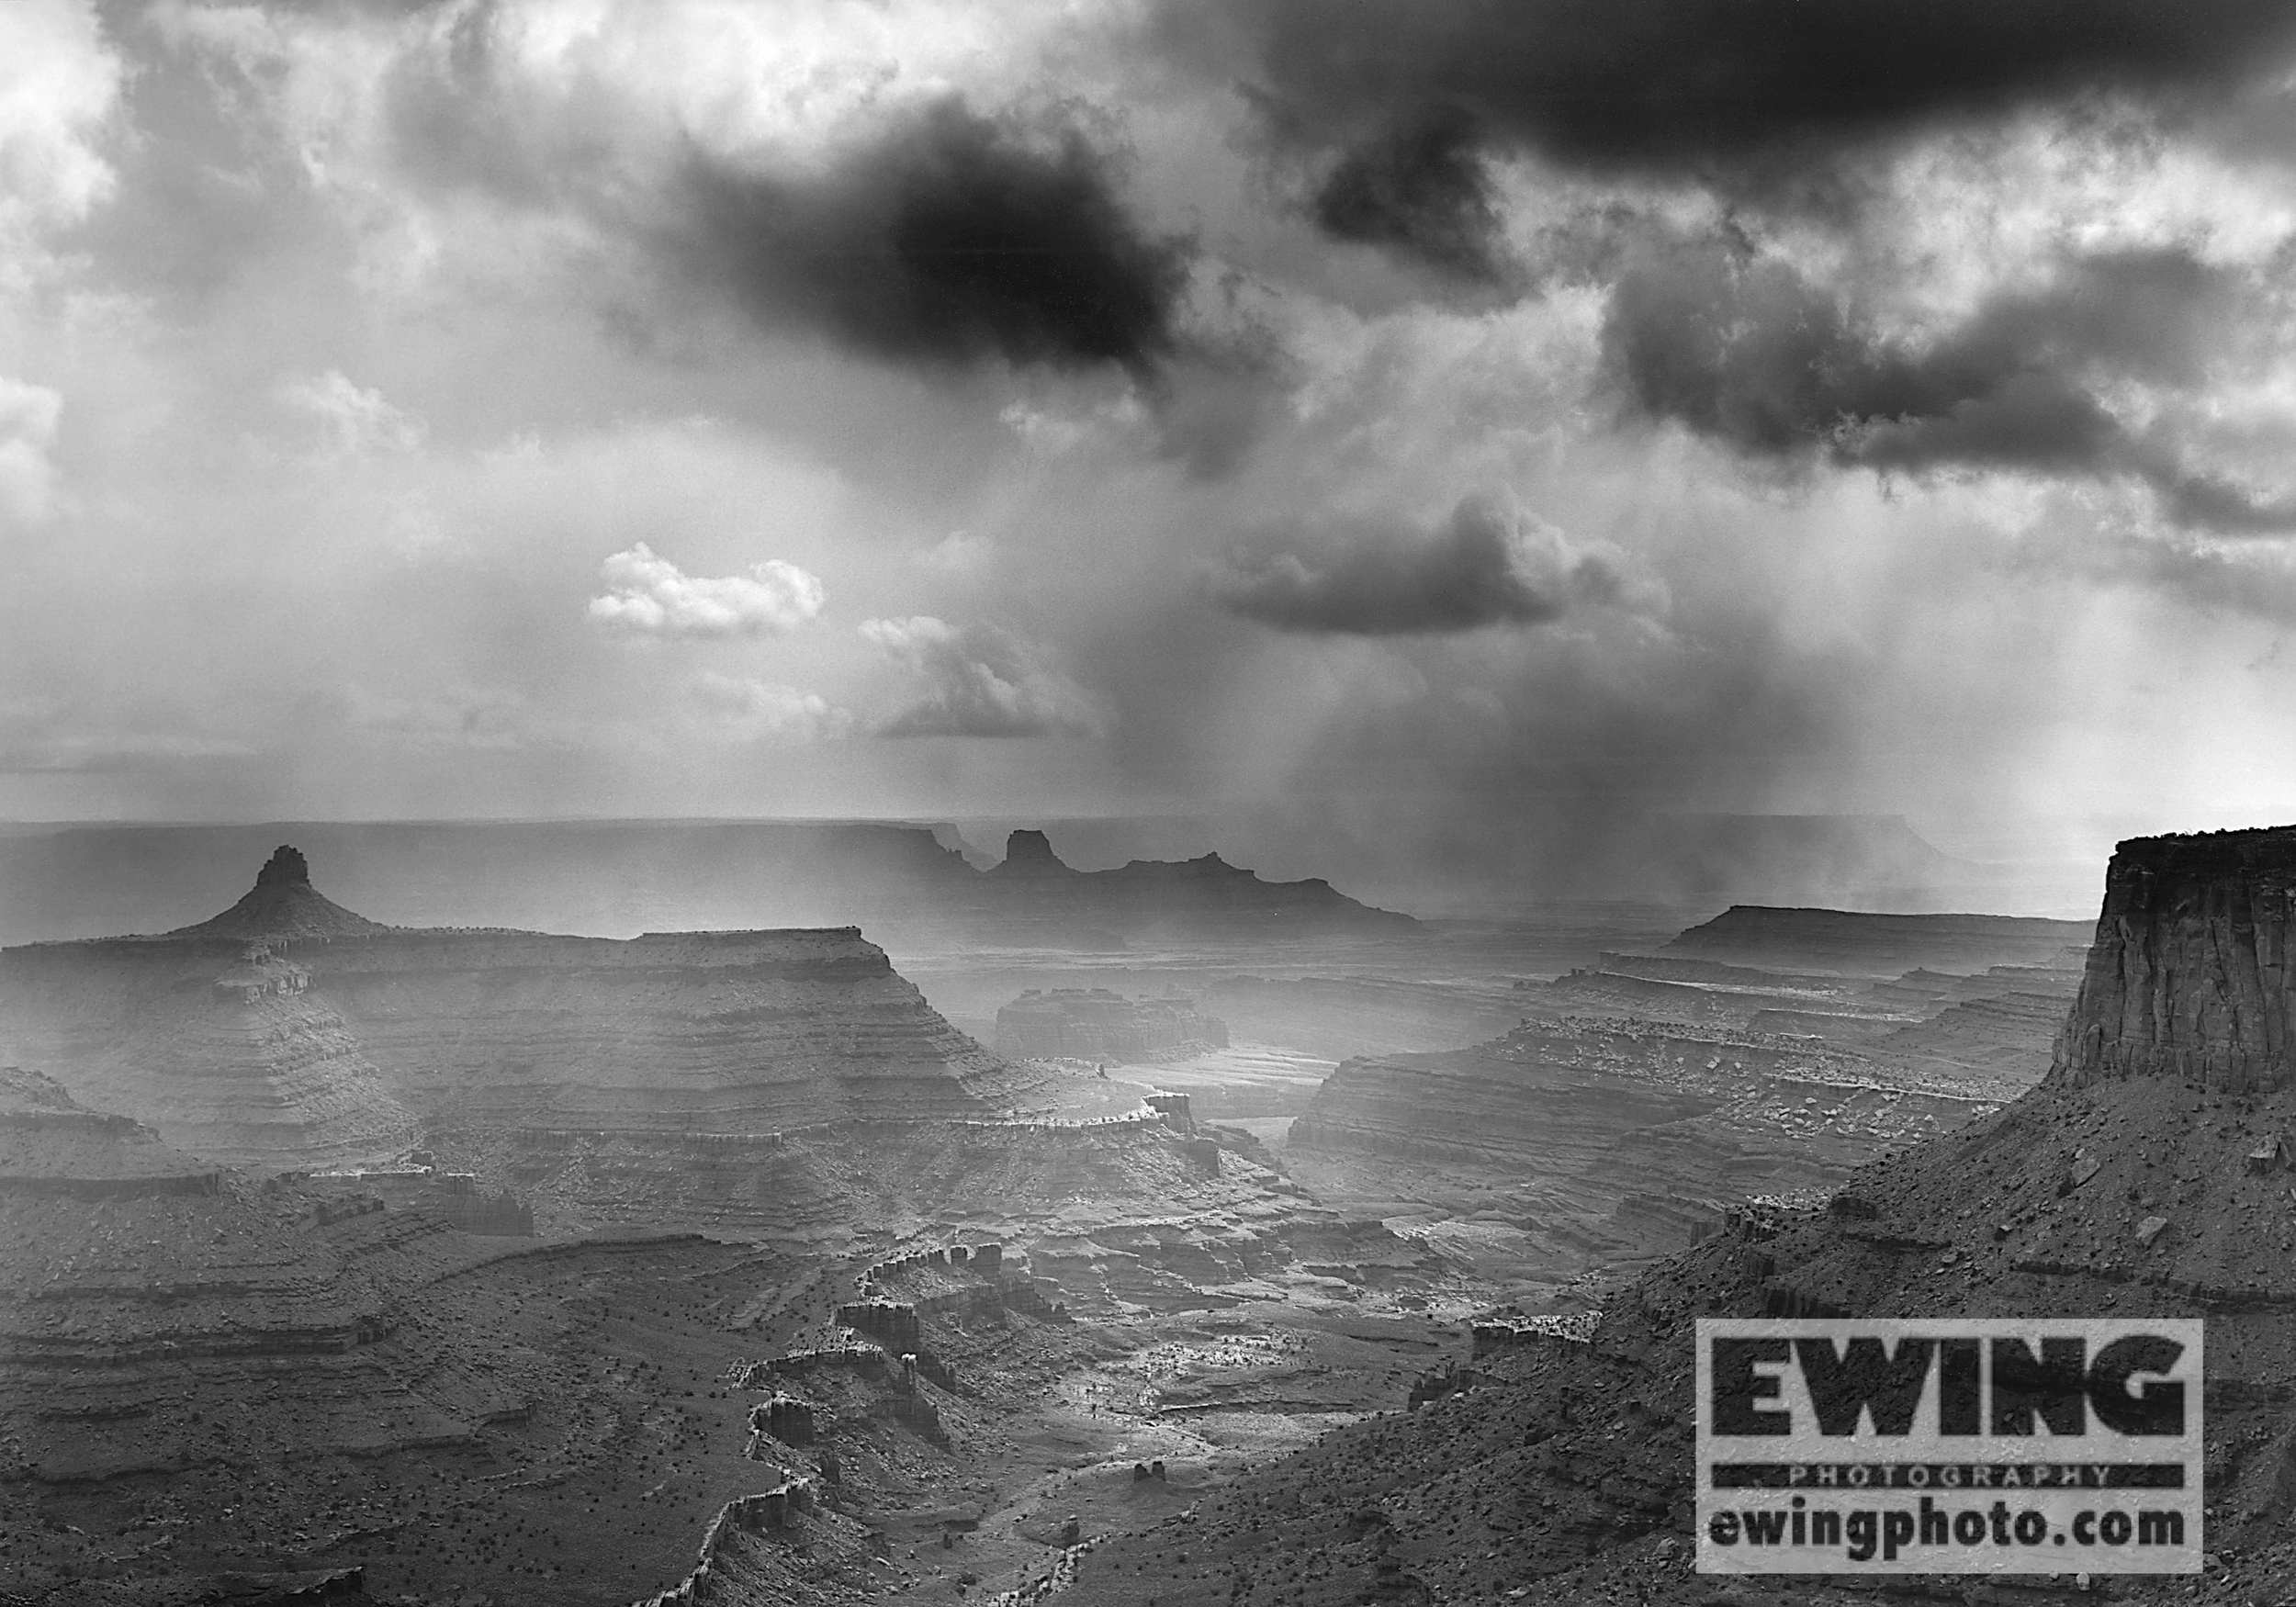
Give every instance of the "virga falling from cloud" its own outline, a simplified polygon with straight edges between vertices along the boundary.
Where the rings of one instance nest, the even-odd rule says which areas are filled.
[[[0,223],[20,245],[1,290],[0,519],[14,540],[0,603],[0,676],[72,691],[18,734],[25,753],[119,755],[11,793],[25,813],[287,813],[371,787],[403,810],[771,808],[798,777],[810,807],[918,812],[1084,775],[1102,808],[1153,795],[1275,824],[1258,840],[1311,874],[1378,859],[1465,864],[1530,827],[1560,843],[1645,807],[1888,811],[2065,788],[2068,722],[2148,742],[2178,728],[2132,667],[2171,657],[2273,753],[2271,634],[2290,624],[2296,373],[2284,268],[2296,242],[2286,7],[2238,0],[2190,5],[1401,3],[738,8],[696,0],[445,0],[432,6],[181,6],[104,12],[48,0],[5,11],[39,64],[0,118]],[[365,724],[311,692],[361,687]],[[174,725],[215,752],[128,739]]]
[[[1303,550],[1296,538],[1267,543],[1274,550],[1241,557],[1210,576],[1210,590],[1222,605],[1241,615],[1286,631],[1376,636],[1451,633],[1494,625],[1533,626],[1551,624],[1581,608],[1623,605],[1649,611],[1662,605],[1663,590],[1607,543],[1581,546],[1502,494],[1469,496],[1433,531],[1375,527],[1349,531]]]

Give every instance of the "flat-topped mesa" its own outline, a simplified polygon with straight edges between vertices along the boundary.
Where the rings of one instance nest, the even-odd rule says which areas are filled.
[[[208,920],[164,934],[173,938],[236,938],[253,940],[372,935],[392,929],[334,904],[312,887],[307,860],[296,848],[281,845],[259,871],[254,886],[228,910]]]
[[[2296,1084],[2296,980],[2289,967],[2291,926],[2296,926],[2296,826],[2273,828],[2133,839],[2120,844],[2107,871],[2104,902],[2079,992],[2056,1044],[2049,1083],[2074,1087],[2122,1077],[2171,1076],[2222,1092],[2262,1091]]]
[[[854,927],[647,934],[624,939],[492,929],[387,927],[340,910],[311,888],[301,854],[281,848],[248,895],[220,917],[159,937],[86,939],[0,949],[0,1056],[42,1066],[89,1103],[150,1122],[166,1141],[215,1162],[253,1167],[358,1170],[399,1154],[425,1131],[454,1151],[461,1166],[496,1171],[525,1163],[529,1149],[626,1142],[661,1153],[703,1139],[770,1145],[789,1129],[888,1119],[991,1118],[1003,1113],[1013,1069],[949,1025]]]
[[[1064,919],[1099,924],[1112,930],[1182,927],[1203,935],[1248,936],[1272,929],[1308,929],[1395,934],[1416,932],[1420,924],[1411,916],[1363,905],[1318,878],[1273,882],[1210,853],[1187,861],[1134,860],[1106,871],[1080,871],[1061,860],[1043,831],[1017,829],[1008,835],[1004,860],[979,877],[977,885],[961,893],[979,915],[994,920]]]
[[[1022,829],[1007,833],[1005,859],[986,873],[1003,880],[1039,878],[1064,879],[1077,873],[1056,855],[1047,834],[1040,830]]]

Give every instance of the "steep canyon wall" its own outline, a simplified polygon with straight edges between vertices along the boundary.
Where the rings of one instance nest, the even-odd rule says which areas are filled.
[[[2245,1093],[2285,1088],[2295,1079],[2296,979],[2289,966],[2291,925],[2296,925],[2296,826],[2139,839],[2121,844],[2107,871],[2104,900],[2078,996],[2057,1040],[2051,1082],[2075,1086],[2125,1077],[2167,1076],[2193,1081],[2220,1093]]]

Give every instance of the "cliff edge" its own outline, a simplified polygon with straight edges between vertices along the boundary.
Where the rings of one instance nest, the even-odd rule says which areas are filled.
[[[1660,1607],[1834,1601],[1813,1585],[1699,1576],[1691,1545],[1698,1318],[2203,1318],[2207,1326],[2206,1579],[2112,1578],[2106,1593],[2128,1602],[2281,1601],[2296,1567],[2296,1078],[2290,1074],[2288,929],[2296,894],[2296,827],[2131,840],[2116,850],[2082,984],[2043,1083],[1996,1112],[1861,1167],[1824,1202],[1771,1197],[1735,1202],[1716,1231],[1608,1298],[1586,1342],[1500,1331],[1470,1391],[1334,1430],[1300,1455],[1252,1470],[1195,1509],[1204,1564],[1158,1579],[1165,1600],[1212,1600],[1229,1579],[1290,1577],[1306,1552],[1333,1557],[1331,1598],[1389,1601],[1439,1578],[1445,1600],[1505,1599],[1521,1607],[1631,1601]],[[1109,1601],[1166,1540],[1156,1534],[1097,1545],[1078,1567],[1077,1598]],[[1355,1079],[1344,1066],[1317,1098],[1323,1106]],[[1967,1600],[2007,1601],[1998,1586],[1974,1586]]]
[[[2163,1076],[2193,1082],[2212,1092],[2240,1094],[2285,1088],[2296,1080],[2290,1028],[2296,1024],[2296,980],[2288,968],[2290,928],[2296,918],[2296,826],[2133,839],[2119,845],[2108,869],[2103,904],[2078,995],[2056,1043],[2049,1082],[2074,1088],[2117,1078]]]

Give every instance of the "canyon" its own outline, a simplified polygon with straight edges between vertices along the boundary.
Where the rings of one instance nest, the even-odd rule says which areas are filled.
[[[1961,1127],[1876,1158],[1813,1197],[1770,1200],[1728,1212],[1721,1230],[1612,1292],[1584,1331],[1497,1320],[1477,1330],[1470,1385],[1427,1397],[1425,1406],[1340,1429],[1293,1459],[1242,1476],[1174,1521],[1110,1538],[1079,1567],[1077,1601],[1143,1602],[1151,1567],[1162,1599],[1322,1601],[1494,1598],[1535,1603],[1827,1604],[1847,1597],[1826,1578],[1702,1579],[1690,1567],[1693,1319],[1783,1314],[2189,1316],[2208,1321],[2207,1564],[2199,1579],[2035,1579],[2015,1589],[2016,1601],[2082,1600],[2099,1586],[2115,1600],[2233,1603],[2279,1600],[2296,1571],[2296,1431],[2284,1404],[2296,1390],[2296,1282],[2288,1270],[2296,1238],[2285,1136],[2296,1116],[2274,1026],[2286,1006],[2287,886],[2296,869],[2296,831],[2276,830],[2131,840],[2115,853],[2092,948],[2043,1073],[2021,1096]],[[1890,1599],[2011,1599],[1998,1585],[1909,1579],[1868,1582]]]
[[[997,1012],[995,1044],[997,1052],[1011,1057],[1136,1061],[1158,1059],[1228,1047],[1229,1034],[1225,1023],[1198,1012],[1194,1000],[1178,995],[1130,999],[1107,989],[1058,988],[1047,991],[1030,990]]]
[[[0,950],[0,1061],[16,1062],[1,1371],[16,1516],[0,1523],[0,1572],[28,1599],[320,1589],[401,1602],[962,1601],[1011,1598],[1226,1600],[1237,1588],[1390,1590],[1452,1556],[1458,1492],[1491,1472],[1461,1462],[1460,1423],[1534,1422],[1541,1378],[1677,1256],[1739,1255],[1750,1211],[1788,1233],[1891,1152],[1995,1120],[2043,1079],[2053,1037],[2096,970],[2086,925],[1748,908],[1711,915],[1578,905],[1538,922],[1371,920],[1221,865],[1079,873],[1014,831],[1007,879],[1039,889],[895,955],[851,925],[603,935],[391,925],[321,894],[302,850],[279,848],[230,908],[142,938],[90,937]],[[1312,1532],[1323,1499],[1374,1464],[1367,1504],[1389,1514],[1363,1534],[1335,1517],[1363,1571],[1262,1565],[1271,1500]],[[1177,1593],[1176,1524],[1218,1528],[1223,1571]],[[1548,1572],[1563,1554],[1491,1546]]]

